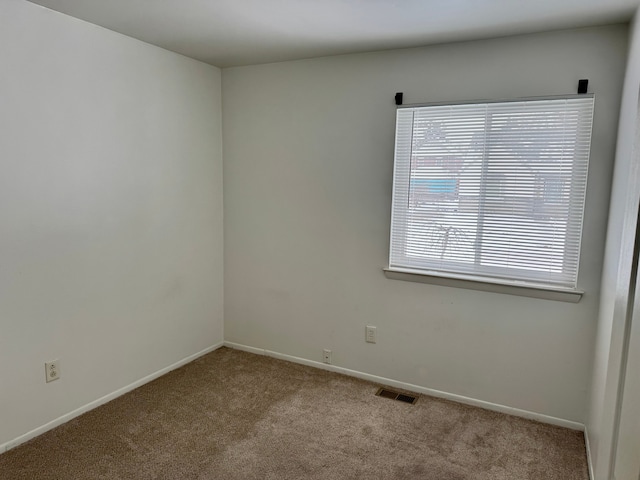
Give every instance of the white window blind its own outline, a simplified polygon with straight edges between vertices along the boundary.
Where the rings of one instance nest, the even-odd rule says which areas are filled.
[[[560,98],[504,102],[398,108],[397,115],[393,197],[389,268],[395,270],[483,280],[570,289],[576,288],[591,136],[594,99],[591,94]]]

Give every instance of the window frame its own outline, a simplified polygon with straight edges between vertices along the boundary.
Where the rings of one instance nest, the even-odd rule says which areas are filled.
[[[429,268],[430,260],[412,260],[413,264],[409,267],[392,265],[392,251],[394,231],[394,216],[398,213],[393,204],[397,199],[396,190],[398,183],[396,178],[398,165],[398,110],[408,108],[461,106],[466,105],[547,101],[552,100],[591,99],[593,103],[591,122],[589,126],[588,152],[586,156],[586,183],[588,176],[588,170],[593,128],[593,117],[595,113],[595,96],[591,94],[580,94],[578,95],[566,95],[495,100],[484,100],[449,102],[440,102],[403,105],[397,106],[394,154],[394,171],[392,201],[392,216],[390,225],[389,266],[383,269],[388,278],[425,283],[429,283],[505,293],[573,302],[579,301],[584,292],[578,288],[583,226],[585,212],[587,185],[585,184],[582,196],[578,246],[578,255],[574,287],[547,283],[542,280],[538,283],[537,278],[543,279],[543,275],[538,276],[525,268],[519,270],[527,273],[528,279],[514,278],[513,273],[516,269],[509,267],[483,267],[485,272],[492,271],[491,276],[478,275],[474,272],[470,274],[465,272],[447,271],[442,269],[434,270]],[[413,154],[412,144],[413,132],[408,145],[409,157]],[[489,162],[489,156],[483,154],[482,165]],[[411,198],[411,189],[408,185],[407,190],[408,202]],[[541,188],[552,188],[545,181]],[[573,174],[569,181],[573,184],[576,178]],[[568,217],[567,222],[574,221],[575,217]],[[409,171],[409,186],[412,179]],[[486,196],[481,201],[486,203]],[[484,183],[481,188],[487,188]],[[550,182],[557,180],[552,178]]]

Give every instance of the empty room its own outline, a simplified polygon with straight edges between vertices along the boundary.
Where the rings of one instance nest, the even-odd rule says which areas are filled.
[[[231,479],[638,480],[640,471],[640,317],[638,281],[640,180],[640,29],[637,0],[480,0],[109,0],[0,0],[0,479]]]

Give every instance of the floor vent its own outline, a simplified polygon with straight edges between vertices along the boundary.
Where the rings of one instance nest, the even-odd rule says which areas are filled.
[[[417,396],[410,395],[401,393],[385,388],[379,388],[376,394],[378,396],[391,399],[400,401],[411,404],[415,403],[417,399]]]

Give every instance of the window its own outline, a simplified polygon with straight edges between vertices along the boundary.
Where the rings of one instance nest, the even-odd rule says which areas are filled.
[[[489,103],[400,107],[397,112],[393,197],[389,270],[432,275],[518,285],[576,290],[594,102],[592,94],[558,98]]]

